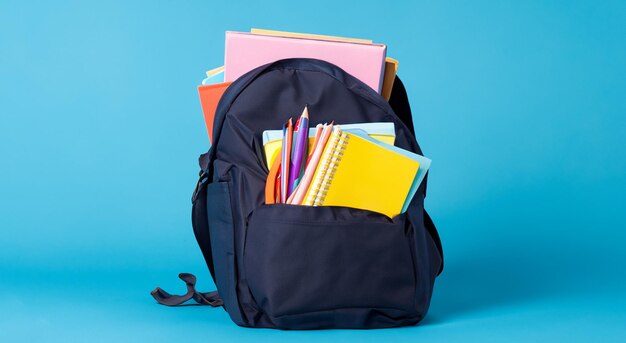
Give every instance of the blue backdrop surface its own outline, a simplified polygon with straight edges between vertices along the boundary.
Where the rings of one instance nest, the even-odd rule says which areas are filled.
[[[250,341],[360,341],[435,342],[622,341],[626,333],[626,172],[626,23],[626,3],[617,1],[394,2],[359,1],[354,3],[321,0],[308,4],[294,2],[108,1],[0,2],[0,341]],[[437,282],[429,316],[417,327],[371,331],[340,330],[296,332],[244,329],[232,324],[223,310],[203,307],[168,308],[157,305],[148,293],[157,285],[174,292],[184,292],[176,273],[184,270],[199,275],[199,289],[214,288],[190,228],[190,197],[197,175],[197,156],[209,148],[196,90],[205,70],[223,64],[224,30],[247,30],[251,27],[368,38],[388,45],[388,55],[400,60],[399,72],[409,92],[418,139],[426,155],[433,159],[426,204],[440,230],[446,256],[446,269]]]

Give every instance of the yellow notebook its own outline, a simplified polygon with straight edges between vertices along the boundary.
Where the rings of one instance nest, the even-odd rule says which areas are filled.
[[[318,165],[304,200],[303,205],[322,206],[343,206],[375,211],[391,217],[401,213],[419,169],[420,163],[411,158],[396,152],[356,134],[342,131],[340,127],[335,127]]]
[[[334,36],[313,34],[291,32],[283,31],[262,29],[256,28],[251,28],[250,32],[255,34],[272,35],[270,36],[288,37],[297,38],[312,39],[332,41],[340,41],[357,43],[366,44],[371,44],[374,42],[372,40],[364,39],[350,38]]]

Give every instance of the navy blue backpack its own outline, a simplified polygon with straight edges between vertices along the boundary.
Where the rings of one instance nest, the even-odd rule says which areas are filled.
[[[238,326],[289,329],[376,328],[414,325],[424,318],[429,306],[435,278],[443,269],[442,247],[436,228],[424,208],[426,179],[421,185],[406,212],[391,218],[375,212],[345,207],[329,206],[318,207],[281,204],[265,204],[264,191],[268,169],[265,162],[262,140],[262,131],[280,128],[287,119],[301,112],[304,104],[308,104],[312,125],[333,121],[337,124],[369,122],[394,122],[396,134],[395,146],[422,154],[414,134],[412,118],[405,89],[397,77],[389,102],[365,84],[336,66],[321,60],[307,59],[286,59],[256,68],[236,80],[227,90],[218,105],[210,150],[200,157],[200,178],[192,197],[192,220],[194,232],[218,291],[202,293],[195,290],[195,276],[183,273],[179,276],[187,283],[188,293],[181,296],[171,295],[159,288],[151,293],[158,302],[169,306],[178,305],[192,298],[201,304],[223,307]]]

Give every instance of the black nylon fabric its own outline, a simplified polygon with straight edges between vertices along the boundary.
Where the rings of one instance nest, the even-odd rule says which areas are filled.
[[[388,102],[395,113],[407,126],[415,138],[414,124],[413,126],[413,118],[407,93],[403,83],[400,78],[396,75],[393,86],[390,98]],[[441,263],[438,274],[442,273],[444,267],[442,246],[439,235],[435,226],[428,213],[424,210],[425,222],[425,226],[431,236],[432,237],[441,257]],[[423,182],[424,184],[424,197],[426,196],[428,175],[428,172]]]
[[[257,68],[234,82],[225,93],[218,107],[213,135],[215,139],[213,147],[201,160],[208,179],[206,189],[207,218],[193,218],[208,223],[210,237],[199,241],[203,252],[210,252],[211,260],[206,256],[225,308],[235,323],[243,326],[291,329],[346,328],[376,328],[416,324],[423,318],[429,306],[434,280],[441,268],[440,243],[435,242],[425,227],[424,209],[425,181],[419,188],[406,213],[390,218],[374,212],[344,207],[311,207],[280,204],[264,205],[264,187],[268,169],[264,162],[261,134],[264,130],[277,129],[290,117],[297,117],[307,103],[312,125],[333,121],[337,124],[364,122],[393,122],[396,130],[396,146],[422,154],[412,130],[403,123],[384,99],[368,87],[336,66],[323,61],[308,59],[288,59]]]

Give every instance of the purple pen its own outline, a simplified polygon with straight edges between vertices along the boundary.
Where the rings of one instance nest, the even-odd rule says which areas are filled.
[[[299,178],[303,161],[307,160],[305,156],[308,146],[309,121],[308,106],[306,104],[298,123],[296,142],[295,140],[293,150],[294,151],[289,172],[289,192],[288,197],[293,192],[296,186],[296,180]]]

